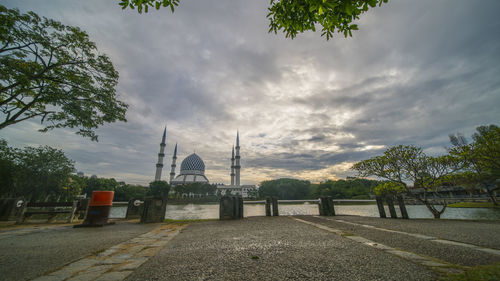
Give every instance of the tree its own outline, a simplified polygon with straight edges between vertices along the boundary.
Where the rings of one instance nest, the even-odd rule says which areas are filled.
[[[279,198],[277,199],[302,199],[307,198],[310,192],[310,187],[311,185],[309,181],[295,179],[285,178],[274,180],[260,182],[259,193],[259,197],[274,196]]]
[[[322,36],[326,35],[327,41],[334,35],[335,31],[342,33],[345,37],[352,36],[352,30],[358,30],[357,24],[351,24],[354,20],[358,19],[361,14],[369,10],[370,7],[374,7],[388,2],[388,0],[271,0],[269,10],[267,17],[270,21],[269,28],[269,32],[283,31],[286,37],[295,38],[297,34],[309,30],[316,31],[316,25],[322,25]],[[173,13],[175,8],[179,4],[179,0],[121,0],[120,4],[123,9],[129,8],[133,9],[137,7],[138,13],[147,12],[151,6],[157,9],[161,7],[169,7]]]
[[[0,173],[0,183],[5,184],[5,186],[0,187],[0,196],[11,197],[17,197],[22,196],[29,200],[35,201],[54,200],[70,200],[81,191],[81,186],[71,181],[71,174],[74,170],[74,162],[66,157],[63,151],[47,146],[41,146],[37,148],[31,147],[26,147],[22,149],[13,148],[8,146],[6,141],[0,140],[0,164],[3,166]]]
[[[152,195],[153,196],[167,198],[169,193],[170,187],[170,185],[165,181],[154,181],[149,184],[150,191],[149,189],[148,195]]]
[[[405,192],[404,186],[398,183],[392,182],[384,182],[374,188],[374,191],[376,195],[396,195]]]
[[[462,159],[467,164],[466,169],[463,173],[453,175],[452,180],[467,187],[474,187],[487,192],[494,204],[498,205],[496,198],[496,191],[500,190],[500,127],[493,125],[481,126],[476,128],[477,132],[472,135],[473,143],[468,144],[466,138],[459,134],[456,136],[450,134],[450,140],[454,147],[449,150],[451,154]]]
[[[119,185],[116,187],[114,196],[114,200],[117,201],[127,201],[133,198],[142,198],[146,196],[148,191],[146,187],[138,185],[133,185],[127,184],[123,182],[119,182]]]
[[[312,198],[317,198],[321,196],[331,196],[335,199],[368,199],[374,188],[381,183],[380,181],[365,179],[355,178],[351,178],[349,176],[347,180],[328,180],[312,186],[311,195]]]
[[[38,117],[45,126],[41,132],[63,127],[78,128],[77,134],[97,140],[94,129],[106,122],[125,121],[126,104],[117,100],[115,88],[118,80],[118,74],[107,56],[98,53],[95,43],[90,41],[87,33],[76,27],[66,26],[56,21],[39,16],[31,11],[23,15],[16,9],[8,9],[0,4],[0,71],[0,111],[3,115],[3,120],[0,120],[0,130],[17,123]]]
[[[117,181],[113,178],[98,178],[93,176],[91,177],[85,177],[84,180],[84,185],[82,193],[86,193],[87,197],[91,197],[93,191],[115,191],[119,185]]]
[[[436,199],[440,197],[438,192],[441,186],[448,180],[450,175],[462,170],[464,166],[464,162],[460,158],[450,155],[445,155],[436,157],[432,157],[425,155],[421,148],[413,146],[406,146],[400,145],[387,149],[382,156],[377,156],[370,159],[359,162],[353,165],[352,169],[357,170],[361,176],[375,176],[387,180],[393,184],[403,187],[407,195],[416,199],[425,205],[434,216],[436,218],[440,218],[441,214],[445,211],[447,204],[445,200],[440,200],[441,209],[438,208],[435,201],[428,198],[428,194],[433,194]],[[421,189],[422,193],[411,192],[415,189]],[[413,182],[413,185],[408,184]]]
[[[14,161],[14,157],[13,150],[8,146],[6,141],[0,138],[0,197],[4,197],[15,196],[11,193],[14,189],[15,179],[16,165]]]

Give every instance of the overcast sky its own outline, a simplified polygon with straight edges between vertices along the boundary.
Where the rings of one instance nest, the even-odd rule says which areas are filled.
[[[412,144],[422,147],[431,155],[443,154],[448,143],[448,134],[460,132],[469,137],[479,125],[500,123],[500,0],[436,0],[393,0],[364,14],[357,23],[360,29],[350,39],[337,34],[329,42],[318,33],[302,33],[294,40],[286,39],[284,34],[269,34],[266,16],[269,0],[182,0],[174,15],[167,8],[140,15],[134,10],[122,10],[117,0],[74,0],[26,1],[0,1],[9,8],[17,7],[23,12],[31,10],[39,14],[86,30],[101,52],[109,56],[120,75],[117,91],[119,98],[129,104],[127,122],[108,124],[97,130],[99,142],[77,136],[72,130],[58,129],[44,134],[36,131],[41,126],[36,122],[22,122],[1,131],[0,135],[15,147],[50,145],[64,150],[68,157],[76,161],[76,168],[88,175],[95,174],[101,177],[112,177],[129,183],[146,184],[154,179],[155,165],[163,128],[167,124],[167,144],[163,179],[168,175],[174,146],[178,142],[178,168],[183,158],[195,151],[205,161],[207,178],[212,182],[229,183],[231,149],[239,128],[242,160],[241,182],[245,184],[258,184],[261,180],[289,177],[318,181],[356,175],[349,168],[355,162],[380,154],[388,147],[400,144]]]

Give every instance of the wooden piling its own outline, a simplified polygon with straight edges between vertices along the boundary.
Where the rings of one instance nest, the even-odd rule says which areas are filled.
[[[386,218],[386,214],[383,203],[383,200],[381,196],[376,196],[376,201],[379,213],[380,218]]]
[[[397,218],[397,214],[394,205],[393,196],[389,195],[385,197],[389,210],[391,218]]]
[[[265,202],[266,200],[265,207],[266,216],[271,216],[271,207],[272,201],[271,197],[266,197]]]
[[[272,197],[272,204],[273,216],[279,216],[278,203],[278,198],[276,197]]]
[[[406,208],[404,200],[402,196],[400,195],[398,195],[397,198],[398,203],[402,216],[403,219],[409,219],[409,217]]]

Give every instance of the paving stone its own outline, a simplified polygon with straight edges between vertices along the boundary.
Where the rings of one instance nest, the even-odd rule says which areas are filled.
[[[110,248],[98,254],[97,253],[97,257],[101,257],[110,256],[115,253],[119,251],[120,248],[112,248],[114,247]]]
[[[60,276],[66,278],[70,277],[76,273],[80,271],[82,271],[98,263],[99,261],[95,259],[87,258],[77,261],[65,266],[57,271],[51,273],[48,275],[55,276]]]
[[[146,257],[139,257],[137,258],[136,258],[129,260],[129,262],[117,268],[119,270],[133,270],[139,267],[150,258]]]
[[[356,241],[357,242],[366,244],[370,245],[374,243],[374,242],[363,237],[358,236],[354,236],[355,235],[351,236],[344,236],[345,238]]]
[[[49,275],[45,276],[41,276],[37,278],[33,279],[33,281],[62,281],[66,279],[68,277],[56,276],[52,276]]]
[[[392,254],[396,255],[403,258],[408,259],[415,261],[423,261],[428,260],[427,258],[420,256],[416,254],[404,251],[398,250],[389,250],[388,252]]]
[[[100,261],[99,264],[100,265],[119,264],[120,264],[127,260],[126,258],[112,257],[111,257]]]
[[[487,248],[485,248],[479,247],[475,249],[488,253],[498,255],[500,255],[500,250]]]
[[[95,280],[98,281],[119,281],[123,280],[133,272],[131,271],[117,271],[113,272],[109,272],[104,274]]]
[[[449,265],[441,263],[430,260],[425,260],[427,261],[423,261],[420,263],[426,266],[435,267],[446,267]]]
[[[136,254],[137,257],[150,257],[154,256],[159,249],[157,248],[147,248]]]

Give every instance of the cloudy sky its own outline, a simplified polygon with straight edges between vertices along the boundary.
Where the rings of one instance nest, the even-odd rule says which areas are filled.
[[[140,15],[134,10],[121,10],[117,0],[74,0],[26,1],[0,1],[9,8],[15,7],[24,12],[30,10],[68,25],[78,26],[87,31],[101,52],[108,55],[120,74],[117,90],[120,99],[129,104],[126,123],[108,124],[97,130],[99,143],[75,135],[72,130],[59,129],[43,134],[36,131],[41,126],[36,122],[22,122],[1,131],[0,136],[16,147],[45,144],[62,149],[75,161],[77,169],[88,175],[111,177],[131,183],[145,184],[153,180],[162,131],[167,124],[167,144],[165,166],[169,167],[175,142],[179,144],[178,162],[194,151],[204,159],[207,176],[211,182],[229,182],[231,148],[235,141],[236,131],[240,131],[242,161],[242,184],[256,184],[263,180],[284,177],[307,179],[314,182],[354,175],[349,169],[353,163],[377,155],[392,145],[411,144],[423,147],[430,155],[444,154],[449,134],[459,132],[469,137],[478,125],[500,124],[500,1],[436,0],[392,0],[387,4],[370,10],[357,22],[360,29],[349,39],[338,34],[328,42],[317,33],[305,33],[292,40],[281,34],[268,34],[267,0],[182,0],[174,15],[167,8]]]

